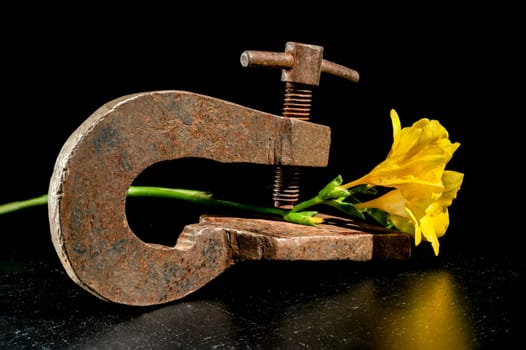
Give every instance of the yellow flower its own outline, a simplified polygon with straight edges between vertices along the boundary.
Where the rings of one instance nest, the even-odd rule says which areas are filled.
[[[426,241],[431,243],[435,255],[439,255],[439,245],[438,238],[442,237],[448,229],[449,223],[449,216],[448,209],[460,188],[463,180],[463,174],[455,171],[446,170],[443,174],[442,181],[444,189],[440,197],[432,201],[426,206],[425,201],[410,202],[402,193],[401,189],[394,189],[379,197],[369,201],[356,204],[355,207],[359,209],[374,208],[380,209],[388,213],[390,222],[399,230],[407,233],[414,237],[416,247],[420,244],[422,237]]]
[[[387,212],[393,225],[402,231],[414,235],[415,245],[420,244],[422,238],[432,244],[435,254],[438,255],[439,248],[438,237],[444,236],[449,224],[448,208],[459,190],[463,179],[463,173],[445,170],[447,164],[460,144],[451,142],[447,131],[437,120],[421,119],[411,126],[402,129],[398,115],[393,108],[390,114],[393,127],[393,144],[385,160],[379,164],[364,176],[341,186],[345,188],[350,188],[360,185],[381,186],[395,189],[372,201],[357,204],[357,208],[378,208]]]

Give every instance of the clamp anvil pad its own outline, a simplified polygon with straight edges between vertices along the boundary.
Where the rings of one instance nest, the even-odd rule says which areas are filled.
[[[410,256],[410,240],[407,235],[385,230],[379,234],[341,218],[339,225],[324,224],[312,227],[270,219],[225,217],[202,215],[200,222],[185,225],[174,247],[143,242],[130,229],[125,212],[127,192],[136,177],[148,167],[159,162],[189,157],[204,158],[225,163],[253,163],[276,166],[323,167],[328,165],[331,128],[307,121],[270,114],[219,99],[186,91],[172,90],[139,93],[118,98],[101,106],[69,137],[58,156],[50,182],[48,205],[51,236],[56,251],[69,277],[81,287],[103,300],[122,304],[142,306],[161,304],[179,299],[199,289],[236,263],[248,260],[341,260],[364,261],[375,259],[404,259]]]

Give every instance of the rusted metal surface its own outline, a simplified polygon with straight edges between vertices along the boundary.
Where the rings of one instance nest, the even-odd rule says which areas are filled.
[[[240,57],[240,62],[243,67],[282,68],[281,80],[285,82],[290,82],[314,86],[319,86],[321,72],[331,74],[357,83],[359,79],[359,73],[354,70],[327,60],[323,58],[324,48],[320,46],[295,42],[287,42],[285,46],[284,52],[277,52],[253,50],[245,50]]]
[[[92,114],[67,140],[58,156],[50,183],[48,208],[52,241],[59,257],[70,278],[83,288],[101,299],[126,305],[155,305],[177,300],[199,289],[238,261],[260,259],[297,260],[320,260],[337,259],[360,260],[405,258],[409,253],[409,240],[403,235],[382,234],[377,237],[355,228],[324,225],[317,228],[270,220],[203,217],[200,223],[186,225],[174,247],[146,243],[140,240],[129,227],[125,212],[127,191],[137,176],[148,167],[162,161],[188,157],[205,158],[221,162],[243,162],[274,165],[322,167],[327,165],[330,145],[330,129],[325,126],[269,114],[210,97],[183,91],[156,91],[125,96],[105,104]],[[378,238],[383,244],[375,244]]]
[[[410,257],[411,249],[410,237],[405,234],[361,223],[357,223],[345,218],[325,217],[326,221],[333,224],[321,224],[316,227],[300,225],[281,221],[255,218],[246,218],[203,215],[200,222],[204,224],[214,224],[226,231],[228,235],[233,258],[237,260],[298,260],[311,261],[334,260],[366,261],[375,260],[402,260]]]
[[[52,239],[58,254],[69,276],[78,284],[100,298],[119,303],[137,305],[149,305],[171,301],[182,297],[201,287],[232,264],[231,249],[225,231],[215,226],[189,226],[185,230],[186,243],[170,247],[149,245],[138,239],[129,227],[125,213],[125,202],[128,189],[134,180],[144,169],[158,162],[187,157],[205,158],[223,162],[242,162],[322,167],[327,165],[330,145],[330,129],[325,126],[280,117],[210,97],[182,91],[162,91],[135,94],[117,99],[104,105],[95,112],[72,134],[63,147],[56,162],[49,189],[49,214]]]

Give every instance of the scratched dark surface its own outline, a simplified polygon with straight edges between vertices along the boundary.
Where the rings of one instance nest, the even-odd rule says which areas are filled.
[[[490,348],[512,345],[522,337],[524,314],[524,265],[509,259],[459,256],[455,258],[433,259],[415,257],[410,261],[394,263],[356,263],[344,262],[300,263],[252,262],[235,266],[192,295],[167,305],[141,308],[111,304],[97,299],[71,282],[56,259],[11,260],[2,262],[0,335],[2,348],[9,349],[212,349],[297,349],[310,348],[325,349],[372,348],[467,349]]]
[[[183,11],[147,5],[128,14],[94,6],[79,13],[47,4],[45,8],[14,8],[7,14],[13,21],[2,21],[3,95],[0,146],[2,150],[0,204],[46,194],[56,157],[69,135],[98,108],[110,100],[142,91],[183,90],[215,97],[274,114],[281,114],[284,87],[278,70],[242,68],[238,59],[244,50],[283,51],[287,40],[324,46],[324,58],[359,71],[361,80],[357,84],[324,74],[314,92],[311,121],[331,126],[331,149],[328,167],[302,171],[302,196],[308,196],[339,174],[349,180],[364,174],[385,157],[393,138],[388,110],[395,107],[404,126],[424,117],[439,119],[448,130],[451,140],[461,143],[448,168],[466,173],[463,185],[450,211],[450,228],[442,240],[438,258],[427,244],[415,248],[409,261],[358,264],[346,262],[305,263],[255,262],[237,265],[182,301],[158,307],[138,308],[109,304],[80,289],[64,272],[51,243],[46,208],[38,207],[0,217],[0,281],[0,348],[12,349],[103,348],[265,349],[302,348],[434,348],[495,348],[521,339],[524,317],[524,263],[520,244],[522,208],[515,207],[523,186],[518,165],[522,163],[520,89],[523,79],[519,10],[479,6],[469,8],[449,7],[336,10],[328,5],[301,16],[269,4],[251,10],[239,8],[234,14],[209,7]],[[219,198],[269,204],[272,168],[250,164],[220,164],[200,159],[183,159],[151,166],[136,179],[136,184],[195,188],[211,192]],[[196,222],[204,208],[168,200],[130,200],[127,212],[130,225],[140,239],[172,246],[184,225]]]

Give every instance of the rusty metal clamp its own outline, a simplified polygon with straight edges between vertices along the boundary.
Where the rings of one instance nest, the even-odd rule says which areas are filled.
[[[85,290],[106,301],[130,305],[157,305],[177,300],[199,289],[234,264],[246,260],[339,260],[406,259],[410,253],[410,240],[406,235],[390,232],[377,235],[351,225],[324,225],[310,227],[279,221],[203,215],[200,222],[185,226],[174,247],[147,243],[139,239],[129,227],[125,212],[127,192],[135,178],[149,166],[163,161],[189,157],[204,158],[226,163],[238,162],[303,167],[323,167],[327,165],[330,145],[330,127],[292,118],[284,118],[211,97],[185,91],[173,90],[139,93],[121,97],[105,104],[92,114],[67,140],[57,158],[49,187],[49,217],[52,240],[57,253],[69,277]]]

